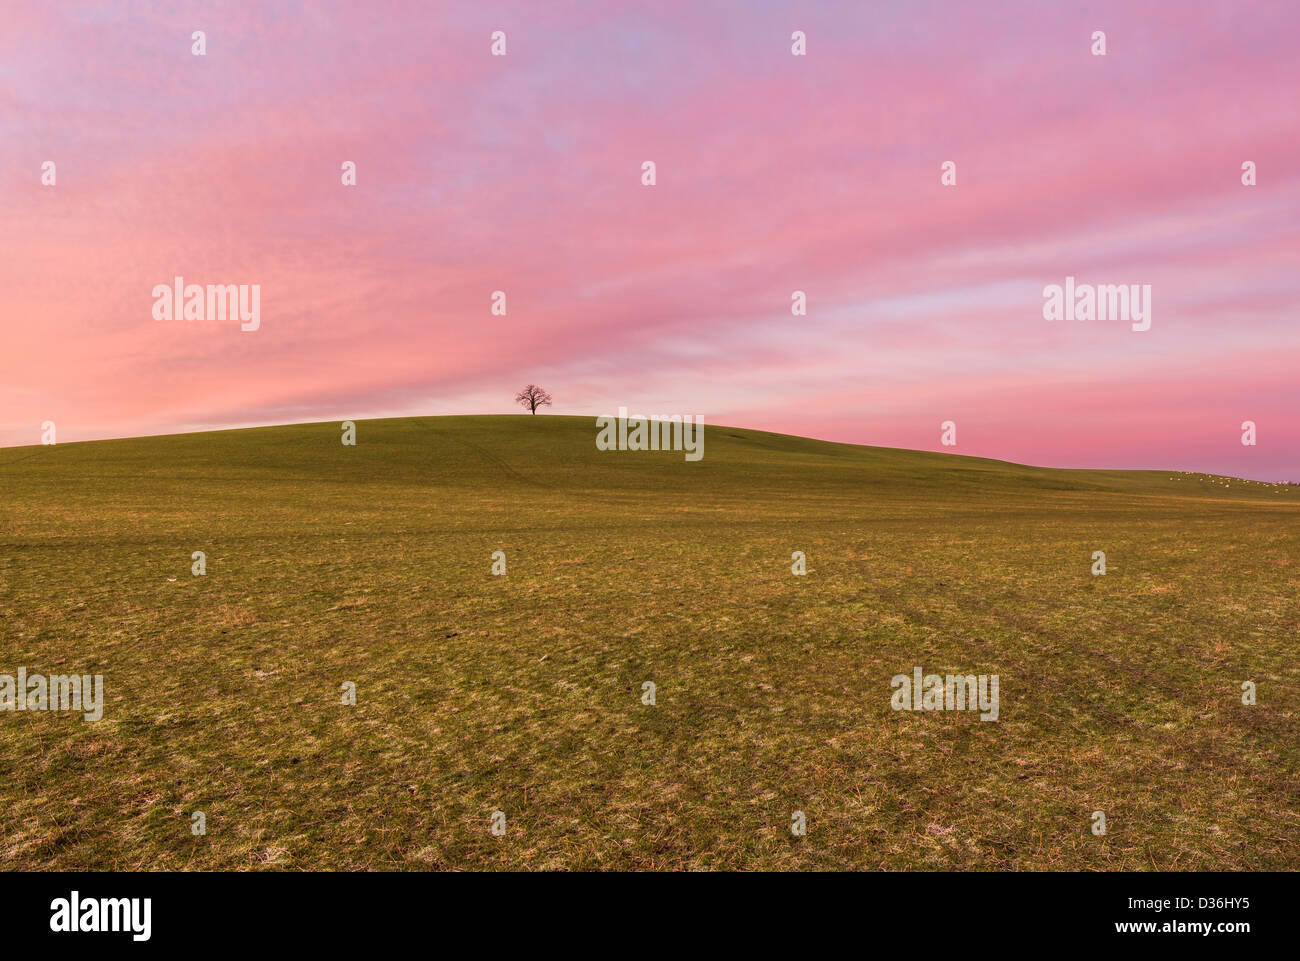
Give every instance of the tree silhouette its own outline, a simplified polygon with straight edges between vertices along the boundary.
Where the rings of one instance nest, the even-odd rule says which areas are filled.
[[[536,414],[537,408],[544,405],[551,405],[552,401],[551,395],[541,387],[530,383],[518,393],[515,399],[517,403],[529,409],[531,413]]]

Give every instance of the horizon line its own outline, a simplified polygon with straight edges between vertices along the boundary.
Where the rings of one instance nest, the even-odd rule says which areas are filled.
[[[1219,478],[1249,483],[1300,487],[1300,483],[1287,480],[1268,481],[1234,475],[1161,467],[1061,467],[1026,463],[974,453],[857,443],[725,423],[710,423],[706,421],[702,425],[717,428],[742,430],[833,445],[915,453],[925,453],[988,461],[1036,470],[1126,473],[1168,473]],[[511,411],[495,413],[467,413],[336,418],[320,420],[245,424],[156,433],[148,433],[92,438],[48,444],[43,443],[10,445],[0,442],[1,451],[172,437],[182,437],[214,433],[323,425],[350,420],[357,423],[390,420],[422,420],[444,418],[496,417],[535,417],[536,413]],[[539,415],[577,420],[614,416],[551,413]],[[656,415],[642,415],[626,419],[653,419]]]

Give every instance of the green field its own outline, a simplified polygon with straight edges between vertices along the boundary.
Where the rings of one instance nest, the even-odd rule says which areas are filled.
[[[0,866],[9,869],[1300,869],[1300,669],[1300,489],[1169,472],[1057,471],[952,455],[849,446],[709,425],[703,461],[688,464],[680,452],[598,452],[592,418],[520,415],[359,421],[356,447],[343,447],[337,423],[0,450],[0,672],[103,674],[106,694],[102,721],[62,712],[0,712]],[[973,711],[892,711],[890,678],[920,665],[926,672],[999,675],[1000,719],[983,723]],[[1258,684],[1258,704],[1242,705],[1242,682]],[[791,834],[793,811],[805,812],[807,836]],[[806,552],[807,575],[792,574],[792,552]],[[191,553],[202,550],[208,573],[191,575]],[[1090,573],[1096,550],[1107,553],[1106,576]],[[504,837],[489,830],[494,809],[506,814]],[[206,813],[206,835],[191,833],[192,812]],[[496,550],[507,554],[507,575],[490,572]],[[356,683],[356,706],[341,704],[345,681]],[[642,704],[644,681],[656,684],[656,705]],[[1106,813],[1107,834],[1091,832],[1096,810]]]

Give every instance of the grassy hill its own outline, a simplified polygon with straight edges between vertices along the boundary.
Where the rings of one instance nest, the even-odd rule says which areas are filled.
[[[867,448],[708,425],[702,462],[671,452],[598,452],[592,418],[522,415],[358,421],[355,448],[333,423],[0,450],[0,672],[103,674],[107,694],[103,721],[55,712],[0,712],[0,866],[7,868],[740,868],[1297,869],[1300,670],[1296,666],[1300,490],[1199,474],[1041,469],[955,455]],[[1001,716],[891,710],[891,676],[924,672],[1000,675]],[[793,811],[806,813],[807,836],[790,834]],[[488,830],[493,810],[506,812],[505,836]],[[1091,575],[1093,551],[1106,552],[1107,575]],[[1258,704],[1240,703],[1245,680],[1258,684]],[[206,552],[207,574],[191,575],[192,552]],[[192,812],[206,812],[207,835],[191,834]],[[493,551],[505,551],[507,575],[492,576]],[[807,575],[792,574],[792,552],[806,553]],[[1095,810],[1106,812],[1106,836],[1090,832]],[[356,706],[341,704],[343,682],[356,683]],[[643,682],[656,684],[656,705],[642,704]]]

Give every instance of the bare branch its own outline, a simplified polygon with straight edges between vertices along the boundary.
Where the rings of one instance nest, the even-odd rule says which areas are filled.
[[[534,384],[529,384],[516,395],[515,401],[528,409],[535,415],[538,407],[552,404],[552,396],[544,389]]]

